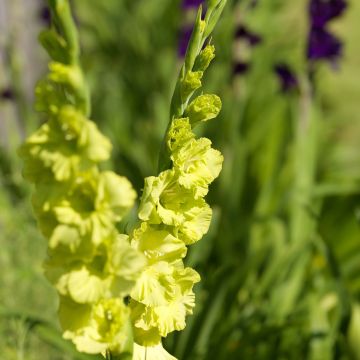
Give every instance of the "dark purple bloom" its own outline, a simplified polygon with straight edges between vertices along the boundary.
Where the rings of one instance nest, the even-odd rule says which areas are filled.
[[[326,30],[321,28],[312,28],[309,35],[309,40],[308,44],[307,55],[308,59],[313,60],[320,60],[325,59],[333,61],[340,57],[342,53],[342,44],[339,39]]]
[[[295,75],[288,65],[284,64],[277,64],[274,68],[275,71],[280,81],[282,91],[284,92],[288,92],[294,89],[298,88],[298,81]]]
[[[1,99],[6,100],[13,100],[15,97],[15,95],[12,89],[10,88],[6,88],[2,90],[0,94]]]
[[[329,32],[326,27],[328,22],[341,15],[347,6],[347,0],[310,0],[309,6],[310,22],[311,25],[309,35],[307,51],[307,56],[309,60],[327,60],[334,62],[342,55],[342,44],[340,40]]]
[[[245,62],[238,62],[233,64],[233,75],[240,75],[244,74],[249,70],[250,66],[250,64]]]
[[[184,57],[186,53],[187,48],[193,29],[191,26],[186,26],[181,29],[179,41],[178,50],[179,57]]]
[[[39,19],[45,24],[49,26],[50,26],[51,22],[51,12],[48,6],[42,6],[39,12]]]
[[[344,0],[311,0],[309,5],[310,19],[312,26],[318,28],[324,27],[329,21],[341,15],[347,6],[347,2]]]
[[[239,27],[238,27],[236,32],[235,34],[235,38],[240,39],[244,39],[252,46],[254,46],[261,42],[262,40],[261,36],[248,30],[246,27],[242,26],[241,26]]]
[[[184,9],[198,8],[203,2],[203,0],[183,0],[182,5]]]

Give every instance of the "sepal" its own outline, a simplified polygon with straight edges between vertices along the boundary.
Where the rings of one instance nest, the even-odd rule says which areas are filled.
[[[193,70],[196,71],[200,71],[205,72],[209,66],[211,62],[215,57],[215,46],[208,44],[200,53],[196,59],[195,62]]]
[[[187,142],[184,146],[180,148],[172,154],[171,158],[173,162],[175,170],[178,174],[178,181],[184,188],[193,190],[195,199],[197,199],[206,195],[208,191],[208,186],[220,173],[222,167],[223,157],[220,152],[211,147],[211,141],[206,138],[201,138],[199,139],[193,139]]]
[[[180,91],[181,99],[182,103],[187,103],[188,100],[195,91],[196,90],[201,87],[202,83],[201,84],[201,80],[203,76],[203,72],[201,71],[188,71],[183,79],[180,84],[181,86]]]

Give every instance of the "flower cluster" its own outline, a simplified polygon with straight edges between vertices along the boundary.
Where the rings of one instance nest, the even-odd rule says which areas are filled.
[[[221,101],[218,96],[211,94],[203,94],[191,99],[195,91],[202,86],[201,81],[204,72],[214,57],[215,46],[209,44],[201,51],[202,36],[206,31],[206,23],[201,18],[200,9],[187,54],[175,94],[175,110],[164,141],[166,157],[169,159],[168,166],[156,176],[146,178],[138,214],[141,223],[131,234],[131,244],[133,248],[143,253],[147,260],[147,264],[131,293],[131,305],[135,344],[134,357],[141,359],[143,354],[147,353],[147,359],[175,359],[161,347],[161,338],[176,330],[184,330],[186,316],[192,313],[195,303],[194,284],[200,281],[200,276],[194,269],[184,266],[183,259],[187,252],[187,246],[199,241],[208,231],[212,215],[212,211],[204,198],[208,192],[209,185],[218,177],[222,167],[223,157],[220,152],[212,148],[210,139],[196,137],[192,129],[199,124],[215,118],[221,110]],[[197,53],[191,50],[196,49]]]
[[[311,25],[308,44],[307,53],[307,58],[314,61],[319,60],[328,60],[333,62],[341,55],[342,49],[342,45],[341,41],[327,30],[327,25],[329,21],[341,15],[346,8],[347,4],[345,0],[311,0],[309,5],[310,21]]]
[[[41,232],[48,240],[48,256],[45,262],[46,276],[57,289],[60,299],[59,315],[65,338],[72,340],[79,351],[90,353],[104,353],[108,351],[115,353],[132,352],[133,341],[129,308],[124,301],[131,291],[145,264],[145,257],[131,246],[127,235],[118,234],[116,226],[129,208],[133,206],[136,194],[128,180],[110,171],[101,171],[98,164],[110,158],[111,143],[88,118],[88,105],[86,87],[81,69],[78,64],[78,54],[76,34],[66,1],[54,1],[52,7],[58,30],[53,27],[40,36],[53,61],[49,66],[50,71],[47,77],[39,83],[36,89],[36,108],[45,114],[47,121],[33,134],[28,138],[19,151],[24,163],[24,176],[36,186],[33,198],[33,207]]]
[[[50,4],[52,24],[50,29],[41,34],[40,40],[52,59],[47,77],[39,83],[36,89],[36,109],[46,115],[46,122],[28,138],[18,151],[24,162],[24,176],[36,186],[32,202],[40,230],[48,240],[48,256],[44,265],[47,277],[57,290],[60,298],[59,315],[65,338],[72,340],[80,352],[96,354],[128,355],[137,360],[175,359],[162,348],[161,338],[174,331],[184,329],[186,315],[191,314],[195,305],[194,284],[200,280],[199,274],[191,268],[185,267],[183,262],[188,246],[200,240],[209,228],[212,212],[205,199],[209,186],[219,174],[223,159],[221,153],[211,147],[211,141],[206,138],[196,138],[192,128],[217,116],[221,108],[221,100],[217,95],[203,94],[193,98],[194,92],[202,86],[201,80],[214,55],[214,45],[204,45],[218,20],[227,0],[209,0],[205,20],[200,7],[172,104],[172,116],[164,141],[159,175],[146,178],[138,214],[140,222],[130,236],[117,233],[117,224],[134,204],[136,194],[128,180],[110,171],[102,171],[99,165],[110,157],[111,143],[89,119],[90,108],[88,93],[79,61],[77,32],[71,16],[68,0],[51,0]]]

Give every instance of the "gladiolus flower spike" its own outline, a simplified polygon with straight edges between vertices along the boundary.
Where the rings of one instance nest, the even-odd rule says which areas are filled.
[[[210,185],[221,172],[223,157],[220,152],[212,148],[210,139],[204,138],[197,138],[192,130],[195,126],[216,117],[221,109],[221,101],[218,96],[211,94],[193,95],[201,86],[204,73],[215,55],[215,47],[206,42],[227,0],[220,0],[214,6],[214,0],[209,4],[204,21],[201,16],[202,10],[200,6],[182,69],[181,69],[172,100],[170,120],[159,158],[159,175],[146,178],[138,214],[141,222],[131,236],[131,244],[135,250],[142,252],[147,260],[147,266],[132,291],[130,304],[135,339],[134,359],[143,359],[146,352],[146,360],[175,359],[162,348],[161,338],[176,330],[185,329],[187,315],[192,314],[195,303],[194,284],[200,281],[200,276],[194,269],[184,266],[183,261],[187,251],[187,246],[199,241],[207,232],[211,221],[212,211],[204,199]]]
[[[35,185],[35,192],[33,196],[33,206],[40,230],[48,240],[48,256],[44,265],[47,278],[56,288],[60,297],[59,316],[64,338],[71,340],[80,352],[91,353],[133,354],[133,340],[130,310],[123,300],[128,297],[145,264],[145,256],[131,246],[128,236],[117,232],[116,224],[133,205],[136,195],[129,180],[110,171],[101,171],[97,165],[110,157],[111,143],[88,118],[90,107],[86,84],[79,63],[79,49],[76,29],[71,16],[67,0],[50,1],[53,22],[51,28],[40,35],[40,40],[53,60],[49,65],[50,73],[36,86],[36,108],[46,116],[46,122],[26,140],[18,151],[24,162],[24,177]]]

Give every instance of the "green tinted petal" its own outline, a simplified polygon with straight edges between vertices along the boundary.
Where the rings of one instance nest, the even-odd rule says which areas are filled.
[[[196,59],[194,66],[194,70],[196,71],[200,71],[204,72],[207,69],[211,62],[215,57],[215,48],[214,46],[209,44],[202,50]]]
[[[153,331],[155,327],[161,336],[167,336],[167,334],[176,330],[182,330],[185,326],[185,318],[187,314],[191,314],[192,310],[195,305],[195,296],[192,290],[193,285],[200,280],[198,273],[190,268],[184,268],[181,262],[177,265],[166,269],[159,266],[155,267],[149,267],[147,270],[147,279],[143,278],[142,288],[152,283],[151,290],[142,294],[145,297],[136,299],[133,295],[139,295],[135,293],[130,294],[136,301],[131,303],[132,311],[132,320],[135,327],[140,328],[144,331],[143,335],[146,340],[146,331]],[[138,333],[137,340],[141,342],[141,337]],[[167,270],[162,274],[155,271]],[[151,297],[153,301],[149,302],[147,300]]]
[[[221,99],[217,95],[209,94],[204,94],[206,95],[201,95],[194,99],[186,109],[186,114],[190,119],[192,127],[196,126],[198,123],[202,122],[207,121],[214,118],[218,115],[220,111],[222,106]]]
[[[100,162],[109,159],[112,146],[110,141],[103,135],[99,131],[96,125],[89,121],[86,129],[86,133],[84,130],[81,140],[80,138],[80,143],[87,144],[84,147],[83,154],[87,156],[91,160],[95,162]]]
[[[114,276],[112,281],[111,288],[112,293],[118,296],[127,296],[133,288],[138,277],[139,277],[145,266],[146,260],[143,254],[130,246],[127,235],[118,235],[109,246],[108,255],[108,261],[105,268],[106,271]]]
[[[196,205],[187,211],[185,215],[185,220],[178,229],[178,236],[184,241],[186,245],[192,244],[201,239],[208,231],[211,221],[212,215],[212,211],[209,205],[204,202],[206,201],[200,201],[196,203]]]
[[[187,189],[193,189],[195,198],[204,197],[208,191],[208,186],[218,175],[222,167],[223,157],[220,152],[211,148],[211,141],[206,138],[201,138],[197,140],[193,139],[188,142],[177,151],[173,153],[172,158],[176,170],[179,174],[179,183]]]
[[[97,273],[85,265],[66,268],[61,268],[51,267],[51,261],[49,261],[46,270],[47,277],[55,286],[60,294],[69,298],[75,302],[81,304],[92,303],[97,301],[106,295],[111,279]]]
[[[172,152],[179,148],[179,147],[184,145],[186,142],[194,137],[189,120],[189,118],[179,118],[181,119],[176,119],[172,122],[169,130],[167,133],[167,143],[168,149]]]
[[[59,245],[63,245],[69,247],[70,251],[73,252],[79,247],[81,240],[79,232],[77,228],[65,225],[60,225],[55,228],[55,229],[52,235],[49,240],[49,247],[53,249],[59,246]]]
[[[66,106],[61,108],[58,118],[64,138],[68,141],[73,140],[78,152],[86,159],[90,161],[97,162],[105,161],[109,158],[112,147],[110,142],[99,130],[93,122],[85,118],[83,114],[71,106]]]
[[[108,203],[110,208],[113,212],[115,216],[117,221],[120,221],[123,216],[133,205],[137,195],[131,184],[125,177],[119,176],[112,172],[108,171],[101,173],[97,191],[98,197],[97,203],[100,207],[99,200],[105,203],[106,202]]]
[[[70,272],[67,277],[67,284],[68,294],[75,302],[80,303],[92,303],[97,301],[104,296],[109,285],[107,280],[97,274],[91,272],[87,267],[84,266],[79,269]]]
[[[150,177],[145,179],[145,183],[144,190],[140,205],[138,214],[140,219],[154,224],[158,224],[162,222],[167,224],[171,224],[177,221],[181,220],[181,214],[177,214],[169,209],[164,207],[161,201],[161,197],[167,189],[170,189],[172,184],[175,184],[174,171],[168,170],[163,172],[157,177]]]
[[[174,277],[178,285],[180,286],[182,294],[186,294],[191,291],[194,284],[200,281],[200,275],[193,269],[188,267],[186,268],[182,268],[178,267],[174,273]]]
[[[79,67],[72,65],[66,65],[59,62],[51,62],[49,65],[50,74],[49,75],[49,79],[57,83],[68,85],[75,89],[81,88],[83,85],[83,77],[81,69]]]
[[[72,325],[71,319],[66,319],[66,316],[78,317],[72,310],[82,311],[83,307],[76,304],[77,303],[67,301],[64,307],[64,301],[61,302],[60,311],[61,318],[65,318],[65,322],[62,322],[62,326],[66,329],[64,337],[73,341],[76,346],[78,351],[91,354],[95,354],[110,349],[116,356],[127,349],[132,338],[129,309],[125,305],[121,299],[115,298],[111,299],[104,299],[95,304],[91,307],[87,307],[86,317],[83,317],[83,321]]]
[[[27,139],[25,144],[19,150],[19,155],[24,159],[25,165],[24,173],[33,181],[39,182],[44,180],[43,176],[46,169],[51,171],[56,180],[61,181],[67,181],[78,171],[84,171],[92,168],[97,162],[107,160],[110,154],[111,146],[110,142],[98,131],[94,124],[88,120],[79,112],[71,106],[63,106],[58,110],[58,114],[31,136]]]
[[[165,306],[159,306],[154,309],[154,313],[156,317],[158,326],[159,332],[162,337],[166,337],[170,333],[174,331],[180,331],[184,329],[186,325],[185,319],[186,315],[186,309],[184,305],[180,302],[173,301]]]
[[[187,249],[183,242],[175,237],[166,230],[159,229],[155,226],[148,225],[146,222],[142,222],[141,227],[134,231],[132,239],[132,246],[138,250],[144,253],[150,264],[159,261],[173,262],[186,256]]]
[[[135,300],[142,303],[146,305],[166,305],[169,297],[173,290],[173,281],[170,276],[173,272],[173,267],[166,262],[163,261],[147,267],[143,272],[137,282],[131,293],[131,297]]]

